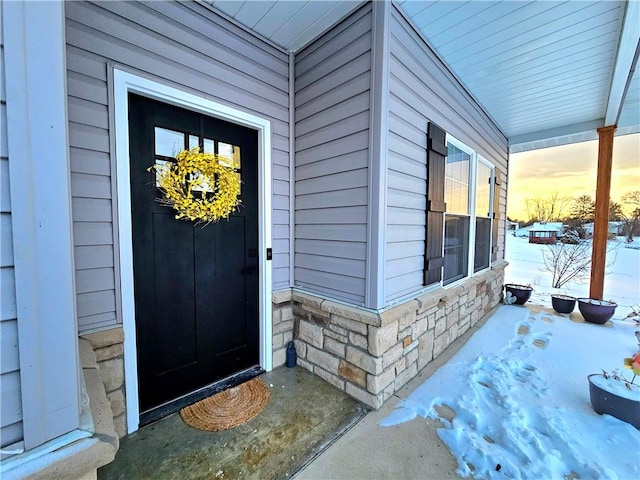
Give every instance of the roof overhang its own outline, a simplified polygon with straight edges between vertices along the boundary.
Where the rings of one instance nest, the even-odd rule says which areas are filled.
[[[640,1],[547,2],[449,1],[398,0],[393,2],[509,139],[512,153],[597,139],[597,128],[618,124],[617,135],[640,132],[640,80],[635,72],[640,50]],[[363,1],[356,0],[320,1],[316,0],[236,1],[215,0],[207,2],[230,19],[284,50],[297,52],[362,5]]]

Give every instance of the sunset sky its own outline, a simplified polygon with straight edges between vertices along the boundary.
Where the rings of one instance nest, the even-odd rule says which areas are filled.
[[[514,154],[510,156],[508,194],[508,215],[510,219],[527,220],[525,202],[526,198],[545,197],[557,191],[561,196],[576,197],[582,195],[590,195],[595,200],[598,141],[580,143]],[[640,189],[640,134],[616,136],[614,142],[613,167],[611,191],[612,201],[618,202],[624,193]]]

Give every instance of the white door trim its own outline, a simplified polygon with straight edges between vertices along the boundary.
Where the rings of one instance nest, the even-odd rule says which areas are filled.
[[[272,183],[271,160],[271,128],[270,121],[173,87],[114,68],[113,73],[115,130],[116,150],[117,212],[120,273],[121,277],[122,314],[124,334],[124,351],[127,421],[129,434],[139,428],[138,380],[137,365],[135,315],[130,178],[128,111],[128,93],[135,93],[251,128],[258,131],[258,161],[259,169],[258,194],[259,202],[258,217],[260,264],[259,286],[260,366],[269,372],[272,368],[272,305],[271,301],[272,275],[270,264],[266,259],[266,249],[272,247],[271,222],[271,187]]]

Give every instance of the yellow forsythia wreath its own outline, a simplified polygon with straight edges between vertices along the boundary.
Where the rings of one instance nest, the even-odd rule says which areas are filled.
[[[239,204],[240,180],[236,170],[231,164],[231,160],[225,157],[213,154],[203,153],[197,147],[190,150],[184,150],[176,155],[177,163],[151,166],[148,170],[155,171],[157,184],[164,194],[163,198],[159,199],[160,203],[171,207],[177,211],[175,218],[194,221],[207,224],[227,217],[236,210]],[[193,190],[202,190],[194,195]]]

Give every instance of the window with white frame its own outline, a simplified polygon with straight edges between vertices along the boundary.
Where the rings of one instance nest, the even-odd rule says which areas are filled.
[[[447,207],[445,214],[444,241],[444,266],[443,281],[445,285],[467,276],[468,272],[470,221],[470,178],[473,153],[463,145],[448,138],[447,143],[447,154],[445,166],[445,200]]]
[[[493,205],[493,179],[494,175],[493,168],[488,162],[478,155],[476,165],[475,183],[476,187],[475,196],[475,233],[474,264],[474,273],[489,267],[490,265],[491,252]]]
[[[445,199],[447,207],[444,217],[444,261],[443,284],[447,285],[489,267],[490,263],[492,231],[493,183],[494,167],[470,148],[450,136],[447,136],[447,156],[445,166]]]

